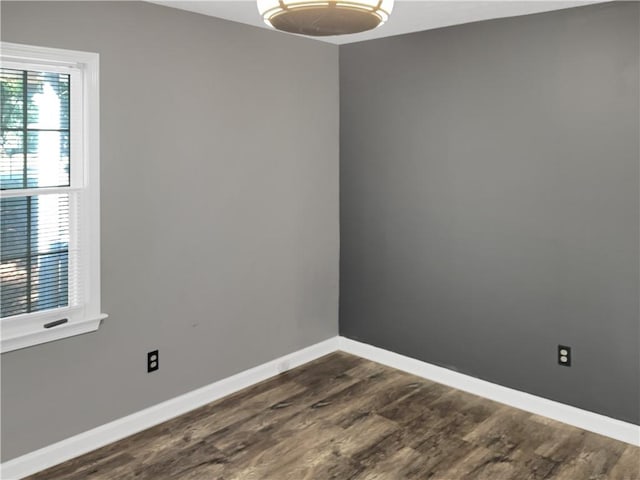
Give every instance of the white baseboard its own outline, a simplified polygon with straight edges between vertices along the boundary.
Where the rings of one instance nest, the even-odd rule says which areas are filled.
[[[634,445],[640,446],[640,426],[618,420],[571,406],[482,380],[441,367],[343,337],[339,337],[338,348],[342,351],[368,359],[415,375],[442,384],[555,420],[586,430]]]
[[[640,426],[614,419],[485,381],[379,348],[342,337],[334,337],[324,341],[161,403],[3,463],[0,467],[0,478],[4,480],[17,480],[144,430],[283,372],[338,350],[353,354],[403,371],[511,406],[628,443],[640,446]]]
[[[338,349],[338,336],[324,341],[221,380],[98,427],[3,463],[0,468],[0,478],[4,480],[17,480],[76,457],[151,427],[283,372],[333,352]]]

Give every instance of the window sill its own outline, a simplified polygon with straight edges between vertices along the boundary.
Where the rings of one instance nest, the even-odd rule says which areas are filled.
[[[4,353],[28,347],[90,332],[98,330],[102,321],[109,316],[106,314],[100,314],[98,318],[72,322],[48,329],[41,328],[43,327],[27,329],[8,337],[3,334],[1,340],[0,345],[1,353]]]

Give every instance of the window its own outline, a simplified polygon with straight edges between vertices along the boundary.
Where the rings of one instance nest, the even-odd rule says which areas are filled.
[[[12,44],[3,41],[0,45],[0,261],[0,332],[2,352],[13,350],[95,330],[106,316],[100,312],[99,201],[98,54]]]

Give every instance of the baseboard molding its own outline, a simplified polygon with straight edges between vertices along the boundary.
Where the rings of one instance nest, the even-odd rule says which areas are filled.
[[[4,480],[17,480],[76,457],[151,427],[264,380],[335,351],[338,347],[338,336],[324,341],[221,380],[106,424],[3,463],[0,470],[0,477]]]
[[[417,376],[533,413],[640,447],[640,426],[618,420],[571,406],[485,381],[444,368],[343,337],[339,337],[338,348],[343,351],[355,355],[413,374]]]
[[[624,422],[591,412],[502,386],[343,337],[334,337],[324,341],[174,398],[6,462],[0,466],[0,478],[4,480],[17,480],[144,430],[259,382],[338,350],[353,354],[412,374],[527,411],[640,447],[640,426]]]

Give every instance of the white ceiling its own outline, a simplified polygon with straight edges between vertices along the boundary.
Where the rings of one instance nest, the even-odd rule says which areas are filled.
[[[386,24],[374,30],[357,34],[328,37],[311,37],[319,40],[337,44],[349,43],[454,25],[496,18],[516,16],[561,9],[601,2],[595,1],[475,1],[444,0],[434,1],[410,0],[396,0],[392,15]],[[175,0],[171,1],[151,1],[154,3],[264,28],[269,28],[262,21],[258,13],[255,0],[237,0],[215,1],[208,0],[190,1]]]

